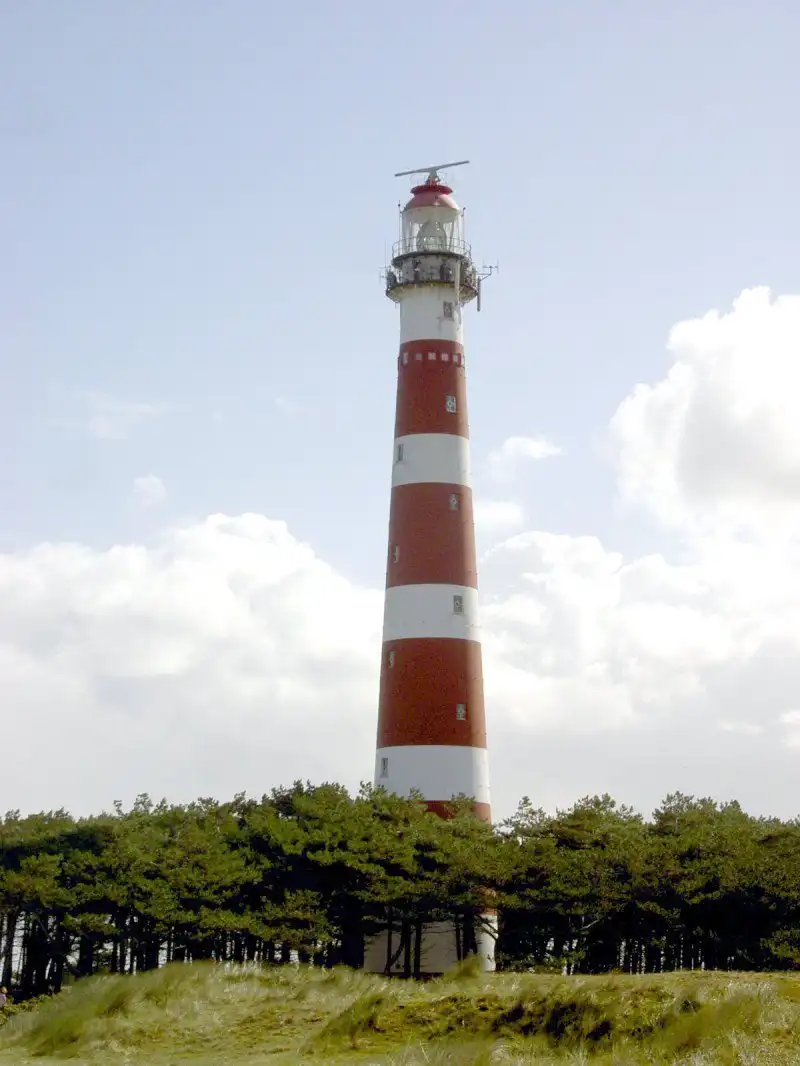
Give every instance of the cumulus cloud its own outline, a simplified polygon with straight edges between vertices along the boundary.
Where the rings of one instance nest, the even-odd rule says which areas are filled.
[[[532,461],[538,461],[562,454],[562,449],[545,438],[539,437],[512,436],[504,441],[502,445],[488,454],[486,464],[490,476],[500,481],[510,480],[518,475],[523,464]]]
[[[620,406],[611,422],[611,436],[616,449],[620,490],[625,499],[645,504],[656,517],[673,525],[765,533],[770,527],[795,528],[800,520],[800,342],[800,295],[773,297],[764,287],[744,291],[725,314],[716,310],[678,324],[670,332],[667,347],[672,362],[664,378],[654,385],[639,384]]]
[[[764,732],[764,727],[758,725],[752,722],[719,720],[718,724],[720,729],[727,732],[738,733],[750,736],[758,736]]]
[[[134,480],[133,492],[136,503],[143,508],[149,508],[157,505],[166,499],[167,491],[163,482],[157,475],[149,474],[144,476],[138,477]]]
[[[512,501],[500,501],[488,500],[477,497],[474,506],[474,516],[477,530],[479,535],[493,536],[519,529],[524,524],[524,514],[521,505]]]
[[[0,781],[0,808],[68,804],[90,810],[145,789],[161,795],[229,794],[245,786],[255,793],[294,778],[370,777],[380,636],[381,593],[353,586],[289,533],[284,523],[248,514],[232,518],[216,514],[200,524],[172,530],[152,545],[124,545],[100,551],[74,544],[42,544],[28,551],[0,556],[0,674],[4,708],[13,708],[14,755]],[[93,772],[76,774],[75,768],[89,762]]]
[[[143,790],[177,799],[245,790],[254,794],[297,778],[340,780],[353,789],[371,774],[375,729],[382,592],[348,582],[282,524],[257,515],[214,516],[198,524],[173,529],[151,544],[118,545],[103,551],[73,544],[48,544],[0,557],[0,674],[5,706],[14,708],[14,752],[0,783],[0,806],[99,808]],[[586,792],[607,790],[648,810],[670,789],[738,797],[753,808],[794,812],[796,770],[791,756],[800,740],[800,630],[796,617],[800,588],[760,600],[739,589],[737,566],[710,573],[701,561],[673,565],[657,554],[627,561],[596,539],[529,531],[497,544],[482,560],[485,667],[496,812],[506,816],[523,793],[552,808]],[[92,774],[74,774],[89,758]]]

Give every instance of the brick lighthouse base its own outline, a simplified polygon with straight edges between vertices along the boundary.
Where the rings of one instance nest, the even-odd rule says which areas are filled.
[[[407,931],[405,942],[400,930],[382,932],[368,939],[365,948],[365,971],[397,976],[431,977],[441,975],[453,968],[465,954],[460,947],[462,932],[453,921],[422,923],[421,928],[413,926]],[[477,950],[468,954],[476,954],[484,971],[489,972],[495,969],[494,957],[496,933],[496,919],[494,915],[486,915],[481,923],[493,928],[491,932],[484,928],[474,930]]]

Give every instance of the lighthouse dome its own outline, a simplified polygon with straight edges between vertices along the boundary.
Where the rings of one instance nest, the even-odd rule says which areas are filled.
[[[426,208],[438,208],[443,209],[448,213],[452,212],[460,215],[461,209],[452,196],[452,188],[437,182],[435,183],[426,183],[412,188],[412,197],[405,206],[404,211],[408,211]]]

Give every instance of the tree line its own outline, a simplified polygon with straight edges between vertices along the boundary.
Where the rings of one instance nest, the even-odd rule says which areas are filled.
[[[480,923],[489,903],[497,912],[496,960],[499,969],[645,973],[687,968],[761,970],[796,969],[800,963],[800,821],[750,817],[739,805],[673,794],[647,819],[607,796],[584,798],[569,809],[549,815],[524,799],[513,817],[493,828],[469,816],[467,804],[454,802],[451,819],[427,814],[422,803],[364,787],[356,797],[334,784],[297,784],[255,800],[241,795],[224,804],[206,798],[182,807],[140,796],[131,809],[77,819],[62,810],[22,817],[15,811],[0,819],[0,980],[19,1000],[59,990],[66,981],[100,972],[131,973],[182,960],[363,965],[365,939],[390,923],[403,939],[424,921],[450,919],[466,929]]]

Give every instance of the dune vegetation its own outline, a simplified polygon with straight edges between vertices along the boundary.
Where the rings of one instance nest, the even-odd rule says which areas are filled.
[[[478,974],[466,962],[460,971],[430,982],[392,981],[345,968],[325,969],[303,966],[265,967],[227,963],[174,964],[132,976],[96,976],[78,982],[30,1009],[11,1011],[0,1031],[0,1065],[11,1066],[123,1062],[129,1064],[220,1066],[314,1062],[332,1066],[348,1063],[400,1066],[577,1063],[615,1066],[678,1063],[694,1066],[774,1065],[800,1062],[800,977],[784,974],[677,973],[657,975],[560,976],[541,974]]]

